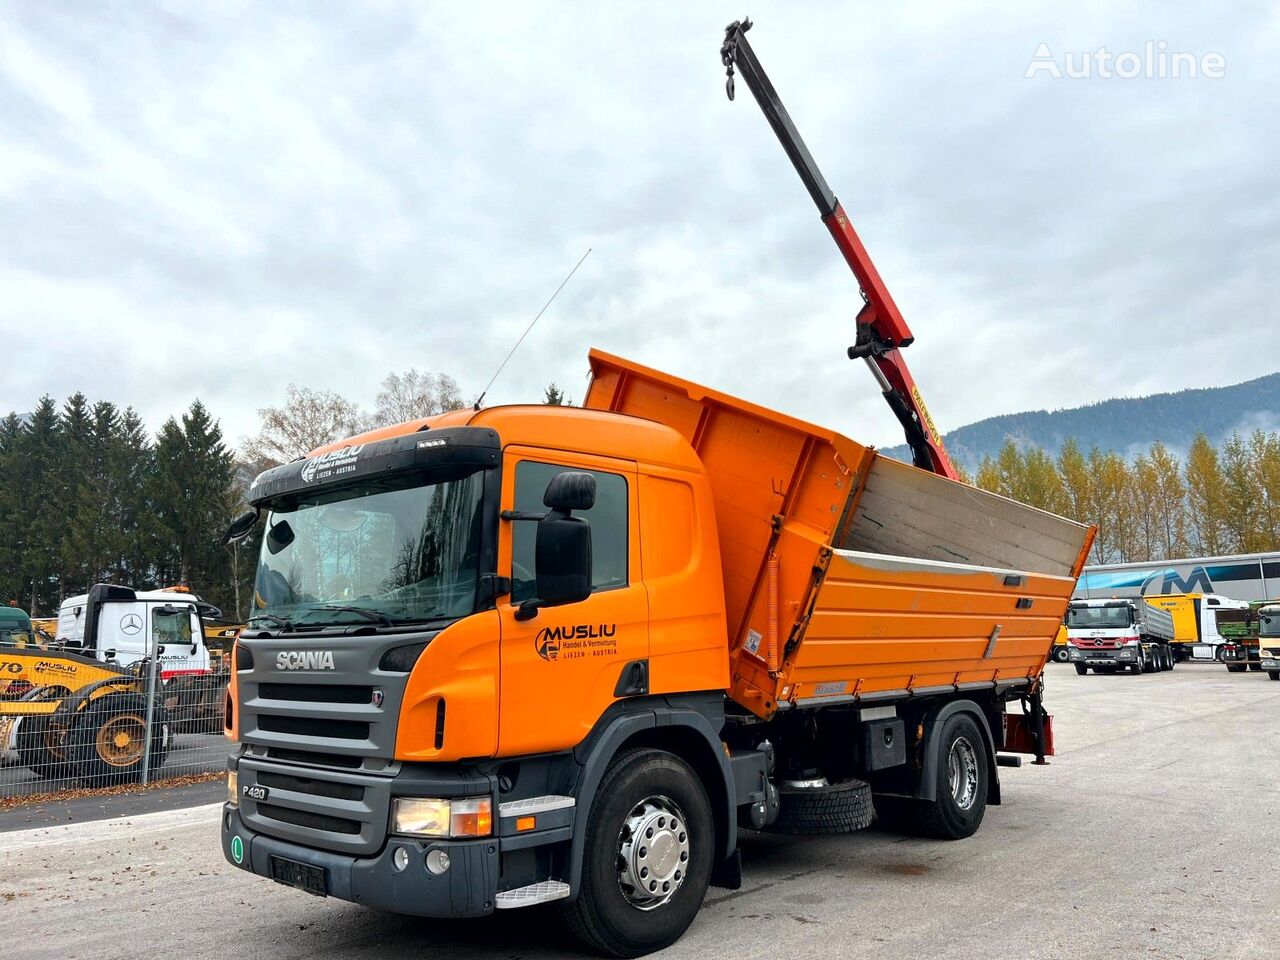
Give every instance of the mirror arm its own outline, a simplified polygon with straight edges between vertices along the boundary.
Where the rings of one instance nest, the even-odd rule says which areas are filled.
[[[503,510],[500,514],[500,518],[507,521],[541,521],[547,514],[540,514],[523,512],[514,510]]]

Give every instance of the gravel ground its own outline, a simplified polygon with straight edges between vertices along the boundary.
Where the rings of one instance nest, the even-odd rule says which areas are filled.
[[[850,837],[800,839],[743,834],[746,882],[740,891],[713,889],[694,928],[663,956],[709,960],[749,957],[976,958],[1280,958],[1274,927],[1280,896],[1280,737],[1280,686],[1260,674],[1230,675],[1220,666],[1185,666],[1157,675],[1077,677],[1069,667],[1051,665],[1047,701],[1056,718],[1059,754],[1049,766],[1004,770],[1005,805],[991,809],[977,837],[953,843],[909,839],[872,829]],[[251,877],[223,863],[217,840],[217,806],[204,807],[7,833],[0,853],[0,913],[10,934],[2,953],[9,958],[135,958],[310,958],[341,957],[525,958],[580,955],[545,913],[516,911],[482,921],[441,922],[397,917],[307,895]]]

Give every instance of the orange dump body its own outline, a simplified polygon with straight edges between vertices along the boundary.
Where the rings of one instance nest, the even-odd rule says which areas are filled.
[[[883,457],[841,435],[593,349],[590,355],[593,377],[584,406],[662,422],[685,436],[703,462],[712,488],[723,572],[733,699],[765,718],[781,708],[852,699],[863,700],[1028,680],[1042,671],[1092,537],[1091,528]]]

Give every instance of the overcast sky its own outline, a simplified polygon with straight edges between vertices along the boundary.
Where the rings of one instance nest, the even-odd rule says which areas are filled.
[[[0,342],[6,358],[0,409],[29,410],[40,394],[84,393],[138,408],[151,430],[199,396],[234,442],[256,430],[256,408],[281,400],[287,382],[334,390],[369,406],[385,372],[413,367],[450,373],[473,398],[550,292],[589,246],[593,253],[490,392],[488,403],[536,400],[551,379],[581,399],[588,346],[598,346],[886,446],[902,439],[865,368],[844,359],[859,302],[855,285],[745,85],[727,102],[718,51],[726,21],[751,13],[753,45],[918,337],[906,356],[943,430],[993,414],[1245,380],[1280,369],[1280,132],[1280,14],[1274,4],[1065,3],[807,4],[406,4],[80,4],[33,0],[0,4]],[[1147,41],[1226,61],[1223,79],[1024,78],[1041,42],[1062,66],[1073,51],[1142,52]]]

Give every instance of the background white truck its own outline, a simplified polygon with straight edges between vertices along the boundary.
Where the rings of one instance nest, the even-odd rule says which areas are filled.
[[[1176,633],[1173,620],[1169,613],[1139,598],[1114,598],[1102,600],[1072,600],[1066,618],[1069,654],[1078,674],[1085,675],[1090,668],[1099,673],[1114,673],[1124,670],[1136,673],[1173,669],[1175,658],[1172,643]]]

